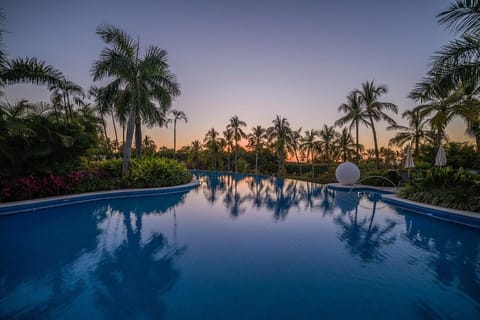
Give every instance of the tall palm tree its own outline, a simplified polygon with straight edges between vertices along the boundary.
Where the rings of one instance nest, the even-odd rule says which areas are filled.
[[[237,115],[234,115],[231,119],[230,117],[229,123],[227,126],[227,130],[231,130],[233,135],[233,138],[235,142],[235,172],[238,172],[237,168],[238,152],[238,143],[242,138],[246,138],[246,134],[245,133],[242,129],[242,127],[246,127],[246,123],[243,121],[239,119]]]
[[[329,126],[325,124],[324,124],[323,128],[319,131],[320,143],[324,152],[325,152],[325,159],[327,164],[327,168],[329,168],[331,160],[331,155],[333,147],[334,144],[339,135],[334,129],[334,126]]]
[[[299,174],[302,175],[302,170],[299,159],[298,154],[301,142],[301,137],[302,139],[301,132],[302,128],[297,129],[299,130],[292,130],[291,132],[291,136],[290,140],[287,144],[287,151],[296,158],[298,169],[299,167]]]
[[[386,130],[394,130],[401,131],[396,133],[395,137],[394,137],[389,140],[389,144],[397,145],[401,147],[407,143],[408,144],[413,143],[414,147],[414,154],[415,158],[418,155],[420,143],[425,142],[429,142],[433,143],[434,137],[434,132],[427,128],[426,127],[428,123],[429,119],[423,119],[420,114],[420,110],[407,110],[402,114],[402,118],[408,118],[408,126],[396,125],[388,126]]]
[[[231,171],[230,161],[231,157],[231,153],[234,147],[233,131],[228,129],[227,129],[223,131],[223,138],[225,142],[225,147],[227,154],[227,171]]]
[[[266,129],[259,125],[256,125],[258,126],[252,128],[252,132],[248,135],[247,140],[248,138],[248,147],[251,148],[255,149],[255,175],[259,174],[258,173],[258,155],[259,151],[264,145],[265,141],[267,137],[266,133]]]
[[[173,121],[174,127],[174,160],[176,157],[176,129],[177,121],[179,120],[183,120],[186,124],[188,121],[188,119],[186,115],[183,111],[175,110],[171,110],[170,113],[173,117],[171,120]]]
[[[135,41],[126,33],[122,30],[110,25],[102,25],[97,28],[97,33],[108,46],[103,49],[99,59],[95,61],[91,72],[95,81],[109,77],[115,79],[106,86],[119,88],[119,93],[115,102],[118,106],[126,107],[128,115],[126,139],[124,144],[122,174],[127,174],[130,162],[133,136],[135,130],[135,141],[137,157],[141,157],[142,136],[141,129],[142,124],[163,126],[167,123],[166,112],[171,105],[172,99],[180,94],[179,86],[173,73],[169,72],[166,51],[155,46],[148,47],[143,56],[139,56],[140,45],[139,40]]]
[[[217,169],[218,154],[220,149],[219,133],[212,127],[206,134],[204,140],[205,147],[209,150],[212,156],[212,159],[214,171],[218,170]]]
[[[286,147],[289,142],[291,138],[291,131],[290,125],[287,119],[280,116],[276,114],[276,118],[272,121],[273,125],[267,129],[267,133],[268,139],[273,145],[275,153],[277,157],[279,165],[279,173],[283,173],[284,169],[285,169],[284,165],[286,156]]]
[[[362,84],[362,90],[356,90],[360,97],[362,104],[365,108],[365,113],[369,120],[369,126],[371,127],[374,141],[375,156],[377,169],[380,169],[379,151],[375,123],[381,120],[387,121],[391,125],[396,124],[395,120],[388,115],[385,111],[390,111],[396,114],[398,113],[398,107],[392,103],[379,101],[380,96],[388,92],[386,85],[375,86],[373,79],[371,82],[367,81]]]
[[[360,159],[359,129],[359,125],[362,124],[369,128],[369,123],[368,118],[365,112],[362,108],[362,102],[358,91],[354,90],[348,94],[347,98],[347,102],[342,104],[338,107],[338,111],[341,112],[346,113],[346,115],[342,117],[335,122],[335,126],[343,126],[349,123],[349,130],[351,131],[352,127],[355,127],[356,149],[356,162],[358,163]]]
[[[300,150],[304,152],[306,152],[307,158],[308,159],[310,155],[311,160],[312,170],[312,179],[314,176],[314,164],[315,154],[319,149],[320,151],[320,146],[319,141],[315,140],[318,136],[318,131],[317,131],[313,129],[309,130],[306,130],[301,142],[300,146]]]

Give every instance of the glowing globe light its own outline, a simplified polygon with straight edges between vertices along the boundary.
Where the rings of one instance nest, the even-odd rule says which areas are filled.
[[[350,162],[346,162],[341,164],[337,167],[335,174],[338,182],[342,184],[343,185],[352,185],[356,183],[359,179],[360,177],[360,171],[357,165],[354,164]]]

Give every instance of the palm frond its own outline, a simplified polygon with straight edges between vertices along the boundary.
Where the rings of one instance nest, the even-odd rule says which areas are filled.
[[[46,65],[44,61],[39,61],[34,57],[30,58],[17,58],[9,62],[6,69],[1,71],[0,78],[4,83],[13,84],[21,82],[25,82],[35,84],[41,84],[56,85],[63,77],[62,73],[50,65]]]
[[[437,16],[439,23],[446,25],[446,27],[456,33],[469,32],[469,31],[476,32],[480,32],[480,1],[476,0],[458,0],[452,3],[451,3],[448,9],[438,14]]]
[[[115,47],[124,55],[132,59],[136,56],[136,52],[138,48],[138,44],[124,31],[112,25],[106,24],[97,27],[96,33],[100,36],[105,43],[111,44]]]

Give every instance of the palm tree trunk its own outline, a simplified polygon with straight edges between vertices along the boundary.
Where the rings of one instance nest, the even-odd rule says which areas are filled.
[[[476,134],[475,139],[476,140],[477,152],[480,153],[480,134]]]
[[[380,170],[379,154],[377,138],[376,131],[372,117],[370,115],[370,124],[371,124],[374,141],[374,145],[375,153],[376,164],[377,170]]]
[[[176,159],[176,120],[174,120],[174,153],[173,158]]]
[[[140,159],[142,155],[142,137],[141,126],[141,122],[139,117],[136,117],[135,122],[135,138],[136,158],[139,159]]]
[[[73,116],[72,105],[70,103],[70,98],[68,92],[66,94],[68,109],[70,113],[70,117],[73,121]]]
[[[437,148],[439,148],[441,144],[441,140],[443,135],[442,129],[438,128],[437,131],[437,133],[435,139],[435,143]]]
[[[302,170],[298,156],[297,152],[295,152],[295,155],[297,163],[299,169],[299,173],[301,177],[302,175]]]
[[[231,158],[231,151],[230,149],[227,153],[227,171],[231,171],[231,166],[230,162]]]
[[[256,147],[256,151],[255,166],[255,175],[259,174],[258,173],[258,146]]]
[[[104,132],[104,136],[107,141],[108,138],[107,133],[106,124],[103,114],[101,114],[102,124],[102,125]]]
[[[328,144],[326,144],[325,149],[325,156],[327,164],[327,171],[329,171],[329,149]]]
[[[133,135],[135,127],[135,116],[133,112],[129,115],[129,117],[127,127],[126,140],[123,147],[123,157],[122,172],[122,176],[125,176],[128,172],[129,167],[131,158],[131,148],[133,139]]]
[[[312,178],[314,178],[314,153],[312,150],[311,155],[312,172]]]
[[[117,148],[118,148],[118,138],[116,126],[114,117],[113,110],[111,113],[113,128],[114,128],[115,140]]]
[[[235,140],[235,172],[238,172],[237,168],[237,164],[238,150],[238,140]]]
[[[356,131],[356,163],[358,164],[360,160],[359,145],[359,125],[358,120],[355,121]]]

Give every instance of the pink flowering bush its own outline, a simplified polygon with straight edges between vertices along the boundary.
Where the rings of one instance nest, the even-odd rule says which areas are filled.
[[[187,172],[185,165],[179,163],[173,160],[157,158],[146,158],[139,160],[132,160],[130,171],[128,175],[124,177],[121,176],[121,167],[122,163],[121,159],[99,161],[91,162],[84,166],[79,170],[63,175],[31,176],[25,177],[4,179],[0,181],[0,202],[18,201],[53,196],[97,191],[130,188],[138,188],[159,187],[175,185],[186,183],[191,180],[191,176]]]

